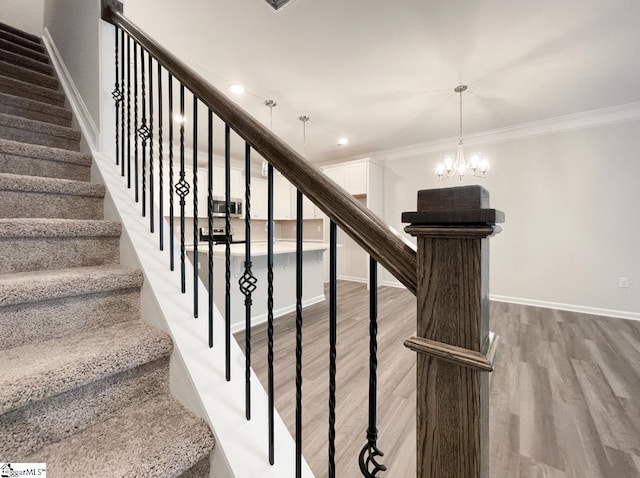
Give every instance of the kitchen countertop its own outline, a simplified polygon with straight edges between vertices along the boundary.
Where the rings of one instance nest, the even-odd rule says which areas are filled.
[[[296,245],[295,241],[276,241],[274,244],[274,255],[281,254],[296,253]],[[267,256],[267,241],[257,241],[251,243],[251,252],[252,256]],[[323,251],[329,248],[327,243],[306,241],[303,244],[303,252],[316,251]],[[245,252],[245,244],[231,244],[230,251],[232,256],[244,258]],[[213,247],[214,255],[224,255],[226,247],[223,243]],[[208,242],[200,242],[198,245],[198,252],[208,252]],[[194,251],[193,243],[185,246],[185,251]]]

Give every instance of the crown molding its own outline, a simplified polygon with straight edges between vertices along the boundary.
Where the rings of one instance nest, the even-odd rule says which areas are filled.
[[[632,103],[572,114],[485,131],[464,136],[465,146],[477,146],[494,143],[506,142],[526,138],[549,135],[569,131],[619,123],[640,120],[640,101]],[[378,161],[393,161],[426,154],[443,152],[451,149],[457,142],[458,136],[411,145],[404,147],[377,151],[369,153],[365,156]],[[340,162],[349,161],[362,158],[362,155],[344,158]]]

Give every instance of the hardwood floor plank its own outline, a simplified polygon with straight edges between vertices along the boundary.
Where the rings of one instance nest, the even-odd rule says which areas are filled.
[[[548,412],[552,409],[552,396],[550,383],[546,368],[523,362],[519,363],[520,390],[520,408],[519,412],[520,428],[519,454],[557,469],[564,469],[564,463],[555,430],[554,416]]]
[[[576,313],[503,303],[491,303],[491,329],[501,337],[490,389],[490,436],[491,476],[498,478],[628,478],[640,476],[640,323]],[[378,358],[378,444],[385,454],[382,461],[390,469],[382,476],[401,478],[415,476],[415,355],[402,345],[405,339],[415,334],[415,297],[403,289],[381,287],[378,292],[379,311]],[[368,379],[368,293],[363,283],[338,282],[337,439],[337,476],[350,478],[360,476],[356,457],[366,440]],[[303,452],[316,476],[327,477],[328,371],[328,311],[326,302],[304,309],[303,358]],[[275,320],[275,364],[276,406],[291,433],[295,430],[295,316],[291,314]],[[266,324],[252,330],[254,368],[261,381],[266,385]],[[243,333],[235,337],[243,344]]]

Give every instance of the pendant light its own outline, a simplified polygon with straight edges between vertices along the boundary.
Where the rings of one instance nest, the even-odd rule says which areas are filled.
[[[309,122],[309,116],[305,115],[303,115],[298,118],[302,123],[303,125],[303,156],[306,160],[306,124],[308,120]]]
[[[273,108],[277,106],[277,102],[273,100],[267,99],[264,104],[269,108],[270,112],[270,131],[273,131]],[[268,177],[268,162],[263,158],[261,170],[262,177]]]
[[[484,178],[489,168],[489,159],[477,152],[472,153],[467,161],[465,157],[462,130],[462,93],[468,89],[467,85],[459,85],[453,91],[458,93],[460,98],[460,110],[459,133],[457,152],[455,159],[450,155],[445,156],[444,160],[436,166],[435,172],[439,181],[455,176],[462,180],[465,175],[470,175]]]

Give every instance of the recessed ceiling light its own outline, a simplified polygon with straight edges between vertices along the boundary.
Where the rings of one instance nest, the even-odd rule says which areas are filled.
[[[174,116],[174,120],[178,123],[183,123],[183,124],[187,122],[187,117],[179,114],[175,114]]]
[[[245,92],[245,88],[242,85],[238,84],[233,84],[229,86],[230,91],[233,93],[238,94],[242,94]]]
[[[344,137],[342,137],[338,139],[338,145],[341,146],[348,144],[349,141],[348,138]]]

